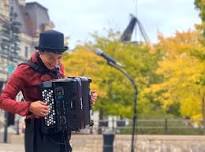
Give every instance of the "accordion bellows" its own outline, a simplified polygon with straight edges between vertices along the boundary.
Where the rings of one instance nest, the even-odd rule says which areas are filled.
[[[41,87],[42,95],[42,100],[48,104],[49,108],[49,114],[45,117],[42,119],[42,123],[41,128],[42,128],[42,132],[49,134],[57,133],[63,131],[77,131],[84,128],[89,125],[90,125],[90,112],[91,108],[90,97],[90,87],[91,79],[86,77],[67,77],[69,78],[60,79],[49,81],[43,82]]]

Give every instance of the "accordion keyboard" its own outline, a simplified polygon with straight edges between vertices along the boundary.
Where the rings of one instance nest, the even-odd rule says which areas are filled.
[[[52,89],[45,89],[47,90],[43,90],[42,93],[43,100],[46,104],[47,102],[48,108],[49,106],[49,111],[48,115],[44,117],[45,121],[45,125],[48,127],[54,126],[56,123],[56,114],[54,108],[55,110],[54,103],[54,93]]]

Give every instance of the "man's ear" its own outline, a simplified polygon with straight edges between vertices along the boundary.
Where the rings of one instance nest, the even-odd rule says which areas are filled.
[[[46,53],[43,51],[38,50],[38,52],[41,56],[42,55]]]

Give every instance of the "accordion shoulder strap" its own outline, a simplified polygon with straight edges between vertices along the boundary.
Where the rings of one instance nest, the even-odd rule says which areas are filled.
[[[58,78],[62,77],[58,68],[54,68],[56,69],[50,71],[39,65],[32,62],[28,60],[29,61],[24,62],[18,65],[20,65],[25,64],[32,68],[33,70],[41,74],[48,74],[52,76],[52,77],[57,79]]]
[[[37,64],[34,63],[30,61],[25,61],[27,62],[24,62],[18,65],[20,65],[25,64],[32,68],[34,70],[42,74],[45,74],[46,72],[46,70]]]

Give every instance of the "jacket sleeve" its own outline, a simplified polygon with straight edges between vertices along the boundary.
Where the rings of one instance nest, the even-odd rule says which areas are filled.
[[[0,108],[5,110],[6,111],[18,114],[22,116],[26,116],[28,114],[30,105],[30,102],[20,102],[15,100],[17,94],[21,91],[24,86],[25,82],[23,78],[22,76],[21,78],[21,74],[23,74],[19,67],[17,67],[17,68],[14,72],[10,77],[1,94],[0,99]]]

